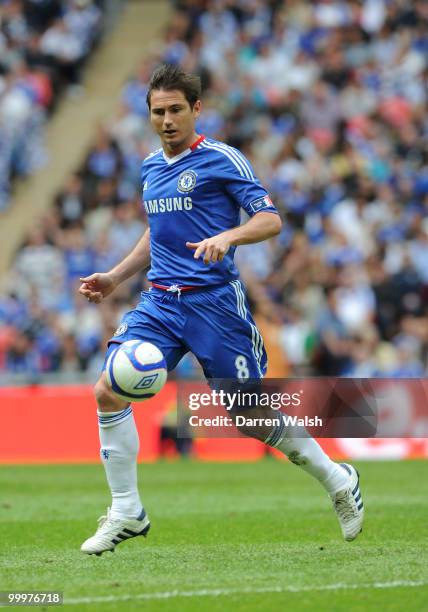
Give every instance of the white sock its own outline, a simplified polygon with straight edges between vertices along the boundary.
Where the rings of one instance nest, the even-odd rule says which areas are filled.
[[[112,496],[111,517],[116,518],[137,518],[141,513],[143,509],[137,486],[137,458],[139,447],[139,438],[131,408],[129,405],[126,409],[116,412],[104,412],[98,411],[99,434],[101,446],[100,454],[105,470]]]
[[[265,443],[279,450],[288,457],[290,461],[318,480],[331,496],[332,495],[347,487],[349,480],[349,475],[344,468],[331,460],[314,438],[311,437],[304,427],[286,427],[282,418],[280,424],[276,426],[266,440]]]

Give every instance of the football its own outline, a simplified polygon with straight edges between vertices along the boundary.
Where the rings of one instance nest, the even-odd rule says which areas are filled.
[[[162,389],[167,379],[167,369],[166,362],[162,353],[156,346],[151,343],[138,340],[129,340],[121,344],[112,352],[107,361],[106,368],[106,375],[108,383],[116,395],[127,401],[134,402],[144,401],[152,397]]]

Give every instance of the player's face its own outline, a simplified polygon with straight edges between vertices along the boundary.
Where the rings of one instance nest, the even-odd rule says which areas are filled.
[[[160,137],[163,147],[167,154],[169,153],[176,155],[187,149],[196,139],[195,122],[200,113],[202,103],[198,100],[192,108],[182,92],[177,90],[170,91],[160,90],[154,90],[151,94],[151,103],[150,118],[153,127]]]

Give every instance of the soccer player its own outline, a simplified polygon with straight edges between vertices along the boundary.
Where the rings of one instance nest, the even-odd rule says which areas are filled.
[[[141,177],[144,204],[150,226],[131,253],[108,273],[96,273],[81,279],[80,291],[89,301],[97,303],[112,293],[119,284],[138,272],[150,267],[148,275],[153,287],[144,293],[136,309],[126,314],[109,344],[106,358],[119,343],[134,338],[154,343],[164,354],[169,370],[173,370],[186,351],[194,352],[208,379],[261,379],[265,373],[267,361],[262,339],[249,312],[245,295],[233,260],[236,246],[265,240],[280,233],[281,221],[268,194],[254,174],[248,160],[236,149],[196,133],[195,123],[201,112],[200,79],[175,67],[164,64],[152,74],[147,97],[151,123],[163,146],[143,160]],[[131,407],[113,393],[103,372],[95,387],[98,412],[101,455],[112,496],[112,505],[95,534],[83,543],[81,549],[84,553],[100,555],[126,539],[147,534],[151,524],[138,493],[136,463],[139,441]],[[276,448],[302,469],[317,479],[331,497],[346,541],[355,539],[361,530],[364,509],[359,488],[359,475],[351,465],[334,463],[312,437],[297,437],[267,408],[259,408],[260,414],[280,422],[274,427],[241,428],[244,433],[262,440],[268,445]],[[240,226],[240,208],[251,218]]]

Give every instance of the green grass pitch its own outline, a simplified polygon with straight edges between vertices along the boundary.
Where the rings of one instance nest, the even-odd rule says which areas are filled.
[[[0,590],[59,590],[64,592],[65,608],[78,611],[151,610],[244,612],[280,610],[289,611],[428,611],[428,530],[427,461],[357,463],[366,507],[366,520],[363,534],[353,543],[343,543],[336,518],[326,495],[312,479],[290,464],[267,459],[255,464],[211,464],[188,461],[166,462],[140,466],[140,490],[153,524],[148,539],[137,538],[121,544],[114,553],[88,557],[79,552],[80,543],[95,531],[97,517],[104,512],[109,500],[102,466],[4,466],[0,468]]]

